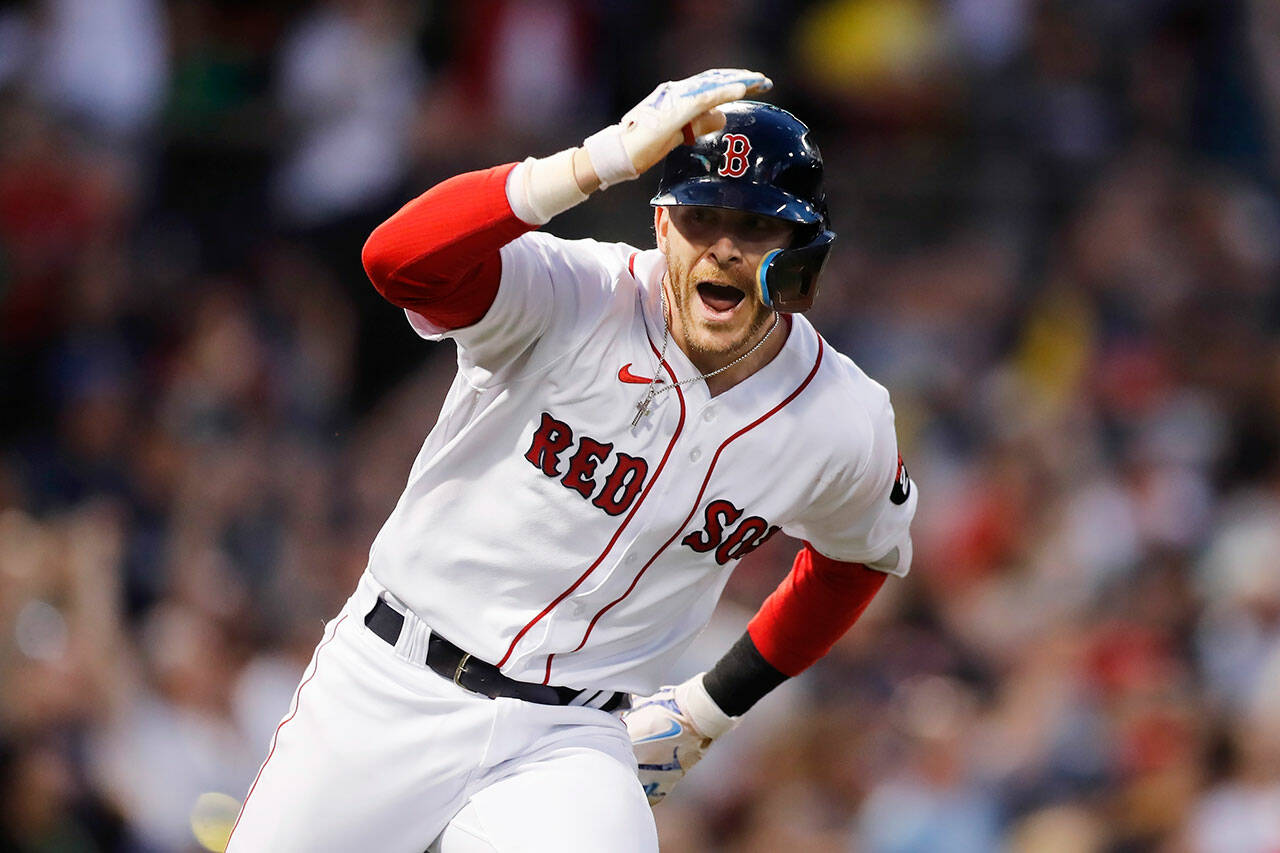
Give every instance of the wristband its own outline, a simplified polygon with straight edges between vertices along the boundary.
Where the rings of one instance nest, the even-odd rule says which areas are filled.
[[[638,173],[622,141],[621,125],[611,125],[586,138],[583,143],[593,168],[600,179],[602,189],[618,183],[638,177]]]
[[[513,212],[518,218],[532,225],[542,225],[558,214],[582,202],[588,197],[578,186],[573,170],[573,154],[576,149],[570,148],[544,158],[529,158],[518,164],[507,176],[506,193]]]
[[[734,645],[704,676],[705,689],[710,699],[729,716],[738,716],[744,713],[765,695],[789,678],[767,661],[759,651],[749,633],[745,633]]]
[[[704,676],[697,676],[678,686],[675,692],[677,702],[702,736],[715,739],[734,727],[739,720],[729,715],[711,698],[704,684]]]

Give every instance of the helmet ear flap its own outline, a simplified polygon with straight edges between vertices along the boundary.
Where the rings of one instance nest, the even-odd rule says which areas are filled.
[[[765,255],[758,266],[756,278],[763,302],[775,310],[790,313],[802,313],[811,307],[819,289],[819,278],[835,238],[834,232],[825,229],[804,245],[787,249],[775,249]]]
[[[786,250],[780,249],[774,249],[765,254],[757,267],[756,274],[756,283],[759,294],[764,305],[770,308],[774,308],[773,296],[768,283],[769,272],[776,257]]]

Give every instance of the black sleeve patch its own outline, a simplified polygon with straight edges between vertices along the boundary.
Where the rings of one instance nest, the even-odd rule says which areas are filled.
[[[890,495],[890,501],[897,506],[905,503],[910,495],[912,485],[908,472],[899,453],[896,477]]]

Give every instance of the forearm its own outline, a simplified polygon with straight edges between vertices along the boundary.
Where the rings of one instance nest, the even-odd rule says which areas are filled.
[[[842,562],[826,558],[806,544],[797,555],[790,573],[765,602],[749,624],[747,632],[705,676],[704,683],[710,696],[728,714],[736,717],[789,677],[797,675],[825,655],[859,618],[888,576],[859,564]]]
[[[582,201],[594,190],[634,178],[661,160],[678,143],[723,126],[724,118],[714,107],[772,85],[765,76],[744,70],[718,69],[678,83],[663,84],[620,121],[587,138],[582,145],[546,157],[461,175],[443,182],[406,205],[371,234],[361,254],[365,269],[378,291],[392,303],[419,314],[441,329],[461,328],[479,321],[494,302],[501,276],[500,249],[514,239]]]

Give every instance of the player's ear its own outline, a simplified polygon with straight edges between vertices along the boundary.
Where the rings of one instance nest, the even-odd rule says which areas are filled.
[[[665,252],[667,247],[667,228],[669,227],[670,219],[669,215],[664,207],[659,206],[654,208],[654,229],[658,249]]]

